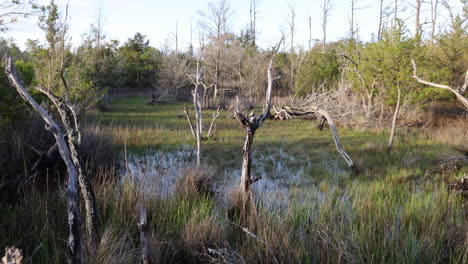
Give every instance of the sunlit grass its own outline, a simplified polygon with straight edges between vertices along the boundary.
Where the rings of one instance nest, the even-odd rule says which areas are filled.
[[[103,182],[95,185],[100,215],[102,241],[97,256],[86,256],[89,263],[135,263],[139,261],[139,236],[137,224],[139,206],[143,205],[148,211],[149,230],[153,256],[161,263],[185,263],[227,259],[231,263],[465,263],[468,259],[465,201],[458,193],[449,190],[446,183],[453,177],[459,177],[468,172],[466,165],[454,171],[440,170],[445,155],[460,156],[455,148],[442,139],[452,139],[454,135],[444,136],[440,130],[435,137],[428,131],[413,130],[398,134],[392,152],[386,153],[388,130],[383,128],[373,129],[339,127],[339,133],[344,147],[362,171],[357,174],[351,173],[336,151],[329,130],[318,131],[316,122],[300,120],[284,121],[269,120],[257,132],[253,147],[253,173],[261,166],[271,176],[280,175],[284,178],[284,172],[276,171],[275,163],[281,160],[285,168],[303,168],[299,182],[288,187],[290,192],[282,203],[266,197],[275,190],[265,190],[255,193],[257,200],[257,213],[254,224],[243,226],[252,234],[247,234],[229,213],[231,204],[218,193],[212,195],[198,191],[195,180],[179,181],[174,195],[160,196],[164,191],[156,179],[148,184],[143,193],[137,180],[127,177],[117,183]],[[87,126],[99,128],[100,133],[111,138],[118,147],[136,155],[150,151],[173,151],[185,145],[196,147],[183,112],[183,103],[145,105],[142,98],[115,99],[109,112],[90,114]],[[33,253],[37,245],[42,245],[33,258],[33,263],[61,263],[65,260],[67,229],[65,218],[65,205],[56,192],[51,193],[36,191],[23,197],[17,205],[0,204],[2,212],[0,246],[17,245],[27,256]],[[217,122],[214,137],[203,142],[203,163],[209,170],[199,171],[190,165],[181,172],[181,177],[203,177],[205,172],[215,178],[226,169],[240,169],[244,132],[226,110]],[[204,112],[206,127],[210,119],[211,111]],[[458,137],[454,142],[465,142]],[[238,185],[226,187],[233,190]]]

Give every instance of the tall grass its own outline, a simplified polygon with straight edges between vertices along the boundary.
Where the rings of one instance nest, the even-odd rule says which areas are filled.
[[[467,172],[468,168],[463,163],[458,170],[449,172],[436,170],[443,161],[443,154],[461,156],[448,142],[464,142],[464,123],[457,124],[454,131],[444,136],[428,131],[400,131],[391,154],[387,155],[384,149],[388,133],[385,129],[360,129],[340,128],[339,132],[345,148],[363,170],[361,174],[351,174],[335,152],[331,136],[326,132],[317,131],[312,123],[299,120],[284,122],[267,122],[259,132],[254,144],[254,173],[258,173],[261,166],[270,178],[279,173],[274,165],[280,158],[286,167],[304,168],[301,176],[304,181],[291,186],[287,197],[271,195],[275,189],[256,190],[256,212],[247,225],[230,213],[233,203],[226,194],[232,186],[223,186],[213,191],[213,185],[226,170],[240,167],[240,159],[243,134],[227,113],[218,123],[214,138],[204,142],[204,164],[211,167],[196,168],[189,162],[181,166],[173,192],[169,194],[158,178],[145,179],[121,174],[121,170],[114,161],[98,169],[92,169],[101,224],[101,241],[96,255],[86,255],[86,263],[137,263],[141,252],[137,223],[140,204],[147,209],[151,255],[156,263],[466,263],[468,259],[466,201],[459,194],[448,190],[446,173],[457,177]],[[194,144],[184,119],[177,118],[181,104],[172,104],[160,106],[142,106],[138,98],[116,101],[112,110],[92,117],[87,131],[96,141],[88,141],[83,149],[99,148],[97,152],[89,156],[90,168],[99,168],[100,162],[92,162],[113,158],[112,149],[127,147],[129,152],[138,153],[148,148],[168,151],[184,144]],[[15,246],[23,250],[23,255],[33,263],[63,263],[66,259],[67,224],[62,188],[49,188],[46,181],[45,188],[40,189],[33,186],[14,203],[0,201],[0,247]],[[163,173],[156,174],[151,171],[166,169],[158,166],[146,169],[148,174],[167,176]],[[336,161],[337,173],[327,167],[329,160]],[[133,117],[126,117],[125,112],[133,113]],[[280,149],[288,155],[278,154]],[[257,164],[260,159],[266,164]],[[115,181],[115,176],[123,177]]]

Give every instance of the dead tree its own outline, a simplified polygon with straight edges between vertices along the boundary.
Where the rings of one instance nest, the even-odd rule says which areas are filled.
[[[202,80],[201,82],[202,74],[201,61],[203,54],[203,47],[197,60],[196,69],[196,75],[193,81],[195,89],[192,92],[194,109],[195,113],[195,129],[194,127],[188,111],[184,104],[184,111],[191,130],[192,134],[196,140],[197,144],[197,166],[199,166],[201,162],[201,155],[202,151],[201,146],[201,141],[203,140],[202,121],[202,105],[200,99],[200,85],[202,85]],[[219,106],[216,113],[214,113],[207,135],[208,139],[211,136],[214,123],[221,113],[223,109]]]
[[[435,39],[436,27],[436,23],[438,14],[437,7],[438,9],[439,0],[431,0],[431,42],[433,43]]]
[[[323,0],[323,2],[320,7],[321,7],[322,14],[321,21],[322,32],[323,36],[322,41],[322,52],[325,53],[326,46],[327,30],[327,26],[331,12],[333,8],[333,5],[332,0]]]
[[[341,141],[338,135],[337,129],[332,118],[327,111],[324,110],[314,106],[313,107],[312,105],[311,110],[322,116],[321,126],[323,127],[324,120],[326,120],[330,128],[331,132],[336,148],[338,152],[343,158],[347,164],[349,168],[353,170],[354,171],[356,171],[356,167],[353,161],[349,155],[346,152],[342,146]]]
[[[200,63],[202,55],[200,55],[197,60],[196,73],[195,87],[192,96],[193,94],[193,101],[196,120],[196,129],[197,153],[197,166],[201,165],[200,164],[201,154],[201,148],[202,126],[202,113],[200,100],[199,95],[199,91],[200,81],[202,73],[202,71],[200,67]]]
[[[467,112],[468,110],[468,98],[463,95],[466,91],[468,87],[468,70],[466,71],[464,83],[463,85],[457,88],[454,88],[450,86],[446,85],[439,84],[427,81],[420,78],[417,74],[417,68],[414,60],[412,59],[411,61],[413,69],[413,75],[412,77],[417,81],[422,84],[430,86],[437,88],[448,90],[453,93],[462,104]]]
[[[63,124],[66,131],[68,144],[70,151],[72,161],[78,172],[78,181],[85,208],[85,222],[88,248],[91,252],[95,252],[97,248],[99,237],[99,230],[98,213],[95,195],[91,182],[82,164],[81,158],[78,151],[78,148],[81,143],[81,132],[78,119],[79,111],[69,102],[56,95],[51,91],[37,86],[37,89],[48,97],[50,101],[54,104],[61,118]],[[62,71],[61,78],[68,94],[68,86]]]
[[[235,111],[236,119],[244,129],[246,135],[243,148],[243,158],[240,188],[240,193],[242,200],[242,209],[245,213],[248,205],[253,205],[253,195],[251,189],[251,185],[256,181],[251,174],[251,148],[256,130],[261,127],[270,113],[272,88],[273,84],[272,69],[275,56],[284,37],[283,37],[275,47],[273,51],[273,54],[270,60],[267,72],[268,78],[268,84],[266,93],[265,104],[262,114],[257,117],[251,113],[247,118],[240,110],[239,107],[240,102],[238,96]]]
[[[400,102],[401,93],[400,86],[399,83],[397,88],[398,90],[398,97],[392,122],[392,125],[391,132],[387,148],[387,151],[390,152],[393,144],[393,142],[396,126],[397,117],[399,112]]]
[[[279,108],[275,106],[273,106],[274,111],[280,120],[287,120],[291,118],[291,116],[315,115],[314,118],[320,117],[320,121],[319,126],[320,130],[324,130],[323,129],[325,122],[328,122],[334,141],[337,150],[343,158],[349,167],[354,171],[357,171],[354,163],[350,157],[343,148],[335,125],[333,120],[328,112],[315,106],[311,106],[309,111],[305,111],[288,107],[283,107]]]
[[[420,20],[420,16],[421,10],[422,0],[415,0],[416,3],[415,8],[415,37],[417,42],[419,43],[422,35],[422,28]]]
[[[367,118],[371,117],[374,111],[373,109],[374,107],[374,98],[377,84],[377,80],[374,76],[372,83],[371,83],[365,79],[363,75],[359,69],[360,59],[360,53],[359,55],[358,53],[359,57],[357,61],[355,61],[348,56],[344,55],[341,55],[346,59],[352,64],[352,68],[346,67],[346,69],[351,70],[356,74],[362,86],[362,91],[364,92],[365,96],[366,97],[362,97],[362,104]]]
[[[46,129],[50,131],[53,134],[57,144],[59,152],[66,165],[68,177],[68,183],[66,196],[67,198],[67,205],[69,229],[69,234],[68,245],[70,258],[69,259],[69,263],[83,263],[83,237],[81,227],[81,215],[77,190],[78,172],[76,167],[72,159],[72,155],[69,148],[69,145],[65,142],[64,135],[61,129],[44,108],[43,108],[33,99],[25,88],[22,81],[18,76],[15,69],[11,58],[7,56],[5,63],[5,72],[10,82],[15,88],[22,98],[30,104],[35,111],[39,113],[46,124]]]

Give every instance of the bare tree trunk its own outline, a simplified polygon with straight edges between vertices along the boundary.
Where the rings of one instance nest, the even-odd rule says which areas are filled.
[[[418,43],[419,43],[422,33],[420,20],[421,4],[422,3],[421,0],[416,0],[415,13],[415,36]]]
[[[142,252],[141,261],[142,264],[148,264],[152,263],[150,255],[149,242],[148,233],[147,216],[145,208],[141,205],[140,208],[140,213],[139,217],[138,228],[140,232],[141,252]]]
[[[213,117],[206,136],[208,138],[210,138],[212,134],[212,130],[214,126],[214,124],[216,120],[220,115],[223,110],[220,105],[219,107],[218,105],[218,108],[216,112],[217,113],[213,113]]]
[[[193,101],[196,120],[196,129],[197,151],[197,167],[199,167],[201,162],[201,155],[202,149],[201,149],[202,127],[202,117],[201,106],[199,96],[199,92],[200,80],[202,72],[201,71],[200,64],[201,56],[197,59],[196,74],[196,79],[195,88],[193,92]],[[216,94],[216,89],[215,92]]]
[[[384,12],[384,8],[383,3],[384,5],[384,0],[380,0],[379,3],[379,23],[378,27],[377,41],[379,41],[381,40],[381,36],[383,23]]]
[[[335,125],[332,118],[331,117],[326,111],[313,106],[312,109],[316,112],[322,116],[322,121],[324,117],[326,119],[331,131],[337,151],[339,152],[349,167],[350,168],[354,171],[356,171],[356,169],[355,165],[353,161],[343,148]]]
[[[435,39],[436,25],[437,16],[438,14],[437,9],[439,1],[440,0],[431,0],[431,23],[432,27],[431,34],[431,42],[433,43]]]
[[[194,138],[197,139],[197,137],[193,126],[192,121],[189,114],[185,104],[184,105],[184,112],[186,116],[188,122],[191,130],[191,132]]]
[[[266,94],[264,110],[261,116],[252,116],[246,117],[241,113],[239,108],[240,102],[237,96],[237,102],[235,107],[236,119],[245,130],[246,134],[243,150],[243,160],[241,176],[240,191],[242,199],[242,207],[244,214],[249,207],[249,206],[253,206],[253,195],[251,191],[251,185],[256,181],[251,174],[251,162],[250,149],[253,142],[254,136],[257,129],[262,126],[269,114],[271,105],[271,98],[273,81],[272,72],[273,62],[276,54],[283,40],[283,37],[276,46],[267,71],[268,79],[268,85]]]
[[[255,46],[256,46],[256,22],[258,13],[257,11],[257,7],[258,3],[257,0],[251,0],[250,3],[250,23],[252,38],[252,45]]]
[[[401,93],[400,86],[399,83],[397,88],[398,90],[398,97],[396,106],[392,122],[392,125],[391,132],[387,148],[387,150],[390,154],[392,148],[394,136],[396,128],[396,124],[397,118],[399,111],[400,101]]]
[[[351,39],[355,39],[355,25],[354,21],[356,6],[358,0],[351,0],[351,15],[349,23],[350,23],[350,33]]]
[[[48,97],[56,107],[60,115],[66,131],[67,132],[68,144],[70,151],[72,161],[76,168],[78,173],[78,181],[85,206],[85,222],[87,238],[87,243],[89,251],[96,254],[99,238],[99,228],[98,213],[95,195],[91,182],[87,175],[85,170],[82,165],[80,156],[78,152],[78,146],[81,142],[81,132],[79,126],[78,118],[76,109],[67,102],[63,102],[63,100],[48,90],[38,87],[37,89]],[[61,75],[62,81],[67,91],[70,91],[62,72]]]
[[[64,139],[64,135],[58,125],[52,118],[30,95],[24,87],[22,82],[18,76],[15,69],[11,57],[6,58],[5,72],[10,82],[16,89],[20,96],[32,106],[35,111],[39,113],[47,125],[46,128],[53,133],[55,139],[61,156],[65,163],[67,168],[68,179],[67,198],[69,233],[68,245],[70,258],[68,263],[79,264],[83,263],[83,237],[81,227],[81,216],[77,190],[77,184],[78,172],[72,161],[70,151]]]
[[[323,0],[323,4],[321,5],[322,17],[322,21],[321,23],[323,35],[322,52],[325,53],[326,46],[327,30],[327,26],[329,17],[333,8],[333,4],[331,1],[333,0]]]
[[[291,46],[290,49],[290,62],[291,66],[290,73],[290,89],[294,89],[294,80],[295,60],[294,37],[295,33],[295,21],[296,13],[294,3],[290,3],[289,5],[290,17],[290,21],[288,22],[290,27]]]

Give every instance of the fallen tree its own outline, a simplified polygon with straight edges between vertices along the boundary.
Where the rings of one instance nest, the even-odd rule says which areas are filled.
[[[289,107],[285,106],[281,107],[273,106],[275,113],[275,118],[280,117],[279,120],[289,120],[292,116],[296,116],[313,115],[317,120],[320,116],[320,122],[319,127],[322,131],[326,121],[330,128],[331,132],[336,148],[338,152],[343,158],[351,170],[356,171],[356,167],[353,161],[343,148],[337,130],[336,126],[330,114],[326,111],[316,106],[309,106],[307,110],[303,110]]]

